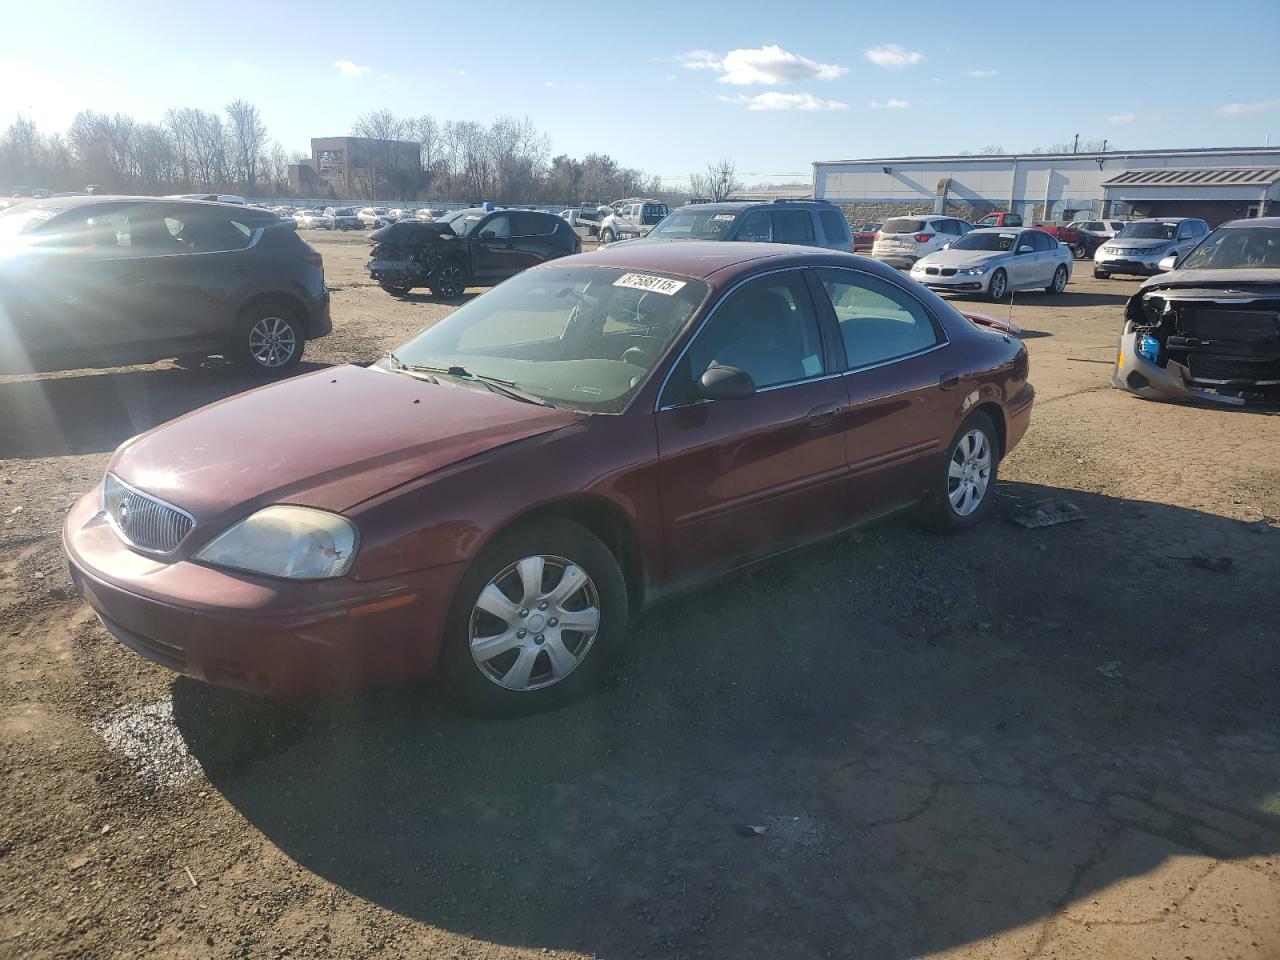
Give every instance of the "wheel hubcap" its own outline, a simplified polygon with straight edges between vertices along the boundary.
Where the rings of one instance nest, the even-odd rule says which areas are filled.
[[[264,317],[254,324],[249,333],[249,349],[256,362],[263,367],[274,368],[282,366],[292,358],[297,348],[296,334],[290,324],[280,317]]]
[[[1054,284],[1055,289],[1060,292],[1065,287],[1066,279],[1066,273],[1063,268],[1059,268],[1055,273]]]
[[[451,295],[461,292],[462,286],[462,280],[461,271],[455,267],[447,267],[441,273],[441,280],[446,292]]]
[[[970,516],[983,501],[990,481],[992,462],[991,447],[987,437],[981,430],[971,430],[962,437],[953,450],[948,466],[948,496],[952,509],[960,516]]]
[[[992,282],[992,296],[998,299],[1002,296],[1005,288],[1005,280],[1003,275],[997,275]]]
[[[598,632],[600,620],[599,599],[594,583],[584,570],[565,558],[539,555],[523,558],[502,570],[480,593],[471,615],[469,645],[473,660],[487,678],[503,688],[518,691],[536,690],[563,680],[586,658]]]

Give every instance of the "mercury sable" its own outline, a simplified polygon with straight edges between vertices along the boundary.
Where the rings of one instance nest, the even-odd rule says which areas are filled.
[[[962,531],[990,511],[1000,460],[1026,431],[1033,400],[1026,349],[1006,333],[985,329],[890,268],[851,254],[772,244],[689,243],[622,246],[533,268],[472,301],[373,365],[330,368],[208,406],[126,442],[113,456],[104,481],[72,507],[65,524],[64,547],[76,582],[111,633],[141,655],[196,678],[250,691],[290,695],[377,686],[438,672],[467,706],[492,713],[525,713],[561,703],[589,688],[624,644],[630,616],[667,593],[919,503],[941,531]]]
[[[985,228],[972,231],[942,250],[922,258],[911,268],[910,277],[937,291],[984,293],[992,300],[1001,300],[1008,291],[1040,289],[1052,294],[1061,293],[1070,278],[1073,260],[1072,250],[1044,231],[1036,229]]]

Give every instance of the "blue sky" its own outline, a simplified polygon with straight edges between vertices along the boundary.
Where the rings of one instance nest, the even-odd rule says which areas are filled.
[[[1269,134],[1280,145],[1280,72],[1273,48],[1280,21],[1278,0],[1196,3],[1178,0],[1045,3],[725,2],[559,3],[368,0],[358,3],[225,0],[217,4],[12,1],[4,14],[6,41],[0,64],[0,125],[22,111],[45,129],[62,129],[83,107],[158,120],[168,106],[220,107],[239,96],[258,104],[272,136],[290,150],[309,150],[309,137],[346,134],[354,117],[370,109],[486,121],[502,114],[526,116],[551,136],[556,152],[602,151],[653,174],[675,179],[723,157],[733,157],[744,181],[807,179],[812,160],[954,152],[996,144],[1015,151],[1072,139],[1108,139],[1123,148],[1260,145]]]

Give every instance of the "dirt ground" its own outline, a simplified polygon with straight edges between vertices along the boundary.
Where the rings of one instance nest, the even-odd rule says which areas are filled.
[[[933,537],[904,517],[653,609],[635,625],[625,667],[600,695],[560,712],[511,723],[469,720],[428,687],[308,707],[256,701],[176,678],[113,642],[71,590],[57,542],[66,507],[101,475],[114,447],[135,432],[247,386],[222,367],[150,366],[0,380],[0,957],[356,957],[1059,958],[1280,958],[1280,415],[1146,403],[1107,386],[1121,306],[1136,281],[1094,281],[1083,269],[1060,298],[1020,294],[1012,315],[1026,330],[1038,400],[1030,435],[1005,463],[999,511],[1052,495],[1079,505],[1085,521],[1028,531],[999,518],[960,538]],[[335,334],[308,347],[306,366],[369,361],[449,311],[424,295],[397,302],[365,279],[360,238],[317,234],[334,294]],[[1225,573],[1193,566],[1194,554],[1233,558]]]

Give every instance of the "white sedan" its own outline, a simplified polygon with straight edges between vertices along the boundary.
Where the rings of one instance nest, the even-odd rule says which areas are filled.
[[[333,229],[334,225],[333,218],[318,210],[305,210],[294,213],[293,218],[300,228],[313,229]]]
[[[1052,294],[1061,293],[1071,276],[1073,260],[1071,249],[1046,232],[1036,229],[983,228],[974,230],[940,250],[922,258],[911,267],[910,277],[937,292],[981,293],[993,300],[1001,300],[1009,291],[1041,289]]]

